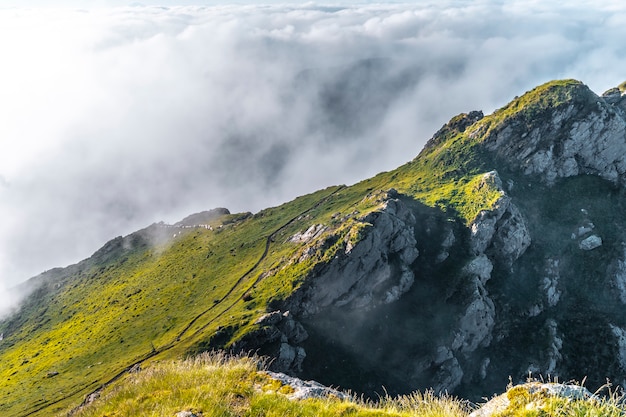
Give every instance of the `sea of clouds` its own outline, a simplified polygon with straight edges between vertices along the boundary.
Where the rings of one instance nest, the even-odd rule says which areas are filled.
[[[428,138],[453,115],[477,109],[490,112],[540,83],[557,78],[579,78],[599,93],[626,80],[626,6],[621,2],[575,2],[489,1],[447,1],[409,4],[267,5],[102,8],[98,9],[0,8],[0,234],[0,310],[7,310],[16,299],[5,290],[48,268],[74,263],[88,256],[114,236],[126,234],[157,221],[175,222],[190,213],[221,206],[237,211],[257,211],[329,185],[355,182],[384,170],[392,169],[416,156]]]

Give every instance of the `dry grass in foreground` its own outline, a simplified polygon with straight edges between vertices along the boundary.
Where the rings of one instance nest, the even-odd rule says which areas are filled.
[[[186,411],[200,417],[257,417],[325,416],[468,417],[474,407],[466,401],[447,396],[439,396],[428,391],[424,393],[419,392],[395,398],[387,397],[377,402],[365,401],[359,399],[343,400],[337,398],[290,400],[287,395],[294,390],[262,372],[264,366],[263,361],[252,357],[234,357],[218,353],[206,353],[183,361],[169,361],[151,364],[147,369],[126,375],[123,379],[106,388],[94,402],[73,413],[73,417],[134,417],[138,416],[171,417]],[[626,407],[621,396],[614,394],[604,398],[573,399],[548,396],[540,392],[532,393],[519,386],[510,388],[505,395],[509,401],[507,408],[481,415],[492,417],[620,417],[626,415]]]
[[[394,416],[455,417],[469,415],[469,404],[446,396],[437,396],[431,393],[417,393],[393,399],[385,398],[376,403],[363,401],[356,399],[347,401],[334,398],[293,401],[285,396],[292,390],[261,372],[262,363],[258,358],[242,357],[231,357],[221,354],[204,354],[184,361],[171,361],[154,364],[142,371],[131,374],[104,390],[96,401],[73,414],[76,417],[174,416],[181,411],[188,411],[202,417],[251,416],[283,417],[294,416]]]

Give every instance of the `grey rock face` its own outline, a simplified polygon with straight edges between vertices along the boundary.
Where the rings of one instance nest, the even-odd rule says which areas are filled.
[[[399,199],[389,198],[380,210],[367,215],[362,222],[371,224],[364,237],[353,246],[346,245],[346,251],[328,264],[324,272],[312,279],[312,284],[304,296],[300,311],[304,316],[312,315],[330,306],[345,307],[352,309],[372,308],[377,305],[394,302],[403,294],[410,289],[414,281],[414,275],[410,267],[419,254],[416,245],[413,226],[416,220],[412,212]],[[388,259],[396,257],[399,261],[399,265],[392,265]]]
[[[541,396],[551,396],[565,398],[575,400],[581,400],[595,398],[593,394],[583,387],[578,385],[568,384],[531,382],[516,386],[510,389],[524,390],[531,394],[541,394]],[[470,414],[470,417],[488,417],[500,414],[504,412],[511,403],[506,393],[504,393],[492,399]],[[534,407],[526,409],[530,410],[538,409],[542,407],[542,401],[534,402],[528,404]]]
[[[581,249],[585,251],[589,251],[599,247],[602,246],[602,240],[599,236],[595,235],[592,235],[582,240],[579,245],[580,249]]]
[[[289,238],[289,241],[296,243],[306,243],[311,241],[318,237],[328,229],[325,226],[320,224],[316,224],[311,226],[305,231],[301,233],[297,233]]]
[[[331,388],[325,386],[315,381],[305,381],[298,378],[287,375],[283,373],[269,372],[265,373],[273,379],[280,381],[283,384],[292,388],[294,391],[286,396],[292,400],[303,400],[313,398],[325,398],[332,397],[344,400],[353,399],[350,395],[344,392]]]
[[[548,114],[547,119],[529,131],[521,126],[521,122],[513,121],[501,130],[490,135],[485,141],[486,147],[515,166],[520,167],[526,175],[537,175],[550,185],[557,179],[583,174],[594,174],[616,183],[623,183],[626,170],[626,123],[623,111],[609,103],[614,102],[613,95],[609,96],[608,102],[599,98],[588,90],[589,100],[596,96],[595,108],[573,104],[555,109]]]
[[[626,172],[626,124],[618,107],[624,97],[602,99],[585,106],[565,104],[540,114],[541,124],[513,118],[508,125],[489,134],[484,143],[488,156],[498,161],[505,182],[495,170],[483,174],[483,183],[501,194],[491,209],[481,211],[469,225],[452,225],[445,215],[427,215],[393,192],[389,193],[381,209],[359,219],[368,225],[358,240],[346,241],[334,259],[314,271],[289,307],[311,333],[332,339],[331,349],[336,346],[349,360],[378,365],[394,381],[406,381],[409,389],[426,388],[482,396],[505,384],[508,376],[522,382],[530,373],[582,379],[577,373],[582,360],[586,371],[600,369],[592,378],[603,382],[606,377],[626,375],[626,326],[621,309],[626,301],[626,253],[623,247],[614,248],[614,242],[626,241],[626,230],[620,231],[621,217],[606,218],[626,205],[616,188],[623,185]],[[296,362],[298,345],[293,336],[281,350],[286,362]],[[600,356],[589,350],[598,337],[608,340]],[[592,266],[599,254],[608,265]],[[313,235],[320,227],[303,231],[302,235]],[[389,344],[374,339],[390,335]],[[341,321],[338,331],[327,330]],[[392,327],[403,334],[393,334]]]
[[[272,351],[267,353],[274,357],[275,361],[270,366],[272,369],[283,372],[289,372],[296,373],[301,371],[302,364],[306,357],[306,350],[299,345],[309,337],[308,333],[299,321],[295,320],[292,314],[288,311],[283,312],[279,311],[274,311],[263,315],[256,320],[257,330],[251,331],[247,336],[240,340],[233,346],[232,350],[242,352],[254,351],[263,346],[272,346],[278,344],[278,347]]]
[[[463,369],[456,358],[453,357],[441,363],[433,380],[432,387],[435,392],[440,392],[442,393],[455,388],[458,387],[461,382],[464,375]]]
[[[560,276],[559,271],[559,266],[560,260],[550,258],[546,261],[545,274],[541,283],[541,288],[545,295],[545,299],[548,307],[555,307],[559,302],[562,292],[559,288],[559,280]]]
[[[497,201],[492,210],[482,210],[471,224],[471,236],[470,247],[475,254],[485,253],[489,249],[508,264],[510,264],[522,255],[531,243],[530,234],[525,221],[519,209],[511,202],[511,198],[502,190],[502,184],[497,172],[493,171],[484,175],[488,178],[493,178],[503,196]]]
[[[620,300],[624,304],[626,304],[626,249],[624,249],[623,258],[616,261],[617,264],[616,269],[613,275],[613,281],[616,288],[617,288]]]

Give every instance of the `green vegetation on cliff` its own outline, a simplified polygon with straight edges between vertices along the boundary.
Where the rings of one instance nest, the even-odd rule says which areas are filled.
[[[315,266],[330,260],[349,243],[354,244],[367,232],[368,224],[363,221],[365,214],[381,209],[387,190],[394,188],[406,198],[440,209],[451,219],[468,225],[481,210],[490,209],[502,195],[502,190],[485,173],[497,168],[481,145],[486,136],[498,130],[512,118],[531,120],[543,109],[579,100],[586,88],[577,82],[568,80],[549,83],[530,92],[491,115],[481,119],[477,114],[459,115],[437,133],[416,159],[398,168],[351,186],[331,187],[253,215],[221,214],[206,224],[195,227],[156,225],[126,237],[112,240],[91,258],[64,270],[53,270],[38,277],[40,286],[24,304],[17,314],[0,322],[0,385],[0,416],[52,415],[79,403],[85,395],[108,383],[124,378],[126,370],[139,363],[178,358],[210,348],[230,346],[256,328],[255,320],[300,287]],[[243,391],[248,406],[269,401],[266,394],[253,394],[254,378],[249,367],[238,364],[227,372],[243,372],[241,383],[248,386],[231,388]],[[313,243],[294,241],[291,237],[314,225],[323,225],[323,230]],[[336,409],[327,402],[311,402],[311,414],[322,415]],[[296,415],[295,406],[275,395],[275,405],[287,415]],[[178,364],[154,373],[170,372],[174,380]],[[129,403],[140,401],[134,394],[128,394]],[[124,400],[122,391],[117,391],[119,405]],[[147,404],[159,398],[155,395],[146,399]],[[218,330],[222,331],[220,340],[214,337]]]

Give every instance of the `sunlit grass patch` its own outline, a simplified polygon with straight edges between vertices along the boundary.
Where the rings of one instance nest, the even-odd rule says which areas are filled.
[[[91,417],[172,416],[181,411],[189,411],[201,416],[274,416],[278,417],[313,416],[329,417],[333,416],[462,417],[467,415],[469,410],[467,403],[447,396],[437,396],[430,392],[413,394],[396,398],[386,397],[377,402],[354,399],[346,400],[335,398],[316,398],[294,401],[287,398],[292,389],[260,371],[264,363],[257,358],[247,357],[233,357],[222,354],[206,353],[184,361],[166,361],[154,364],[141,372],[129,374],[120,381],[106,388],[94,402],[77,411],[75,417]]]

